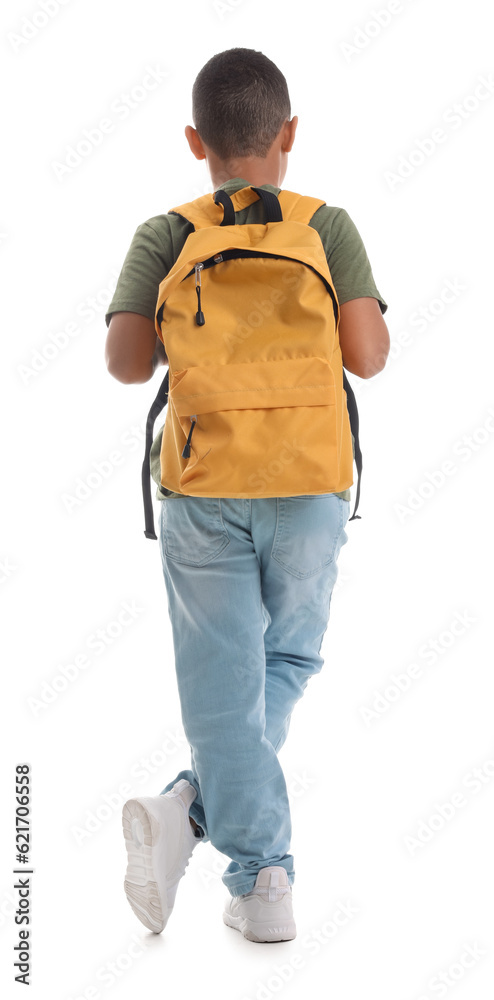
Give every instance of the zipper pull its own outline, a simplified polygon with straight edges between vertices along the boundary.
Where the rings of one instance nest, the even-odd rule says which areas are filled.
[[[191,426],[187,440],[186,444],[183,449],[182,456],[184,458],[190,458],[190,444],[193,431],[197,421],[197,415],[193,415],[190,419],[191,419]]]
[[[205,325],[205,320],[203,312],[201,310],[201,272],[204,266],[204,263],[197,263],[195,266],[195,270],[196,290],[198,301],[198,310],[196,313],[196,321],[197,325]]]

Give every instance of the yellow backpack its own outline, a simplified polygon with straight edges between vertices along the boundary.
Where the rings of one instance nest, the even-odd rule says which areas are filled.
[[[248,186],[229,196],[223,189],[171,210],[195,226],[171,270],[160,284],[156,310],[156,330],[165,347],[169,368],[148,416],[145,458],[142,473],[147,537],[156,539],[150,490],[149,456],[155,419],[168,401],[161,447],[161,484],[171,491],[199,497],[258,498],[341,492],[353,484],[352,431],[359,479],[353,521],[359,500],[361,464],[355,397],[344,372],[338,334],[339,308],[321,237],[308,223],[323,201],[284,190],[277,196],[263,189]],[[235,214],[261,197],[266,217],[265,224],[235,224]]]

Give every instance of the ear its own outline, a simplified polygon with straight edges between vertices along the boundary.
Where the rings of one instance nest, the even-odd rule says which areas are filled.
[[[290,152],[294,142],[296,130],[298,122],[298,117],[294,116],[290,121],[285,121],[282,148],[282,152]]]
[[[206,154],[203,147],[198,133],[196,129],[190,126],[186,126],[185,131],[185,135],[192,153],[199,160],[206,159]]]

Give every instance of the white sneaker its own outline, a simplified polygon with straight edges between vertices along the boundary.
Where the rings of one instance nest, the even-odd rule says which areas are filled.
[[[297,935],[292,909],[292,888],[288,880],[288,874],[283,866],[271,866],[260,870],[253,890],[246,894],[235,897],[229,896],[223,915],[224,924],[239,930],[247,940],[258,942],[270,942],[292,940]]]
[[[128,856],[128,863],[124,885],[126,896],[135,914],[146,927],[155,933],[159,933],[164,929],[174,905],[178,884],[186,869],[194,848],[203,839],[196,836],[189,819],[189,808],[198,793],[186,779],[181,779],[167,793],[156,796],[129,799],[123,806],[122,823]]]

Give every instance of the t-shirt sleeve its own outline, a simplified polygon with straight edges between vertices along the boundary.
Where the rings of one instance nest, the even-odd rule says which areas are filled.
[[[165,278],[172,265],[172,241],[163,239],[149,219],[137,228],[124,261],[113,296],[105,316],[106,325],[108,326],[113,312],[122,311],[135,312],[154,320],[160,282]]]
[[[311,224],[319,231],[325,250],[331,275],[340,305],[352,299],[369,296],[376,298],[379,302],[382,314],[386,312],[388,306],[377,288],[364,244],[358,230],[347,212],[341,208],[337,209],[323,206],[314,214]]]

